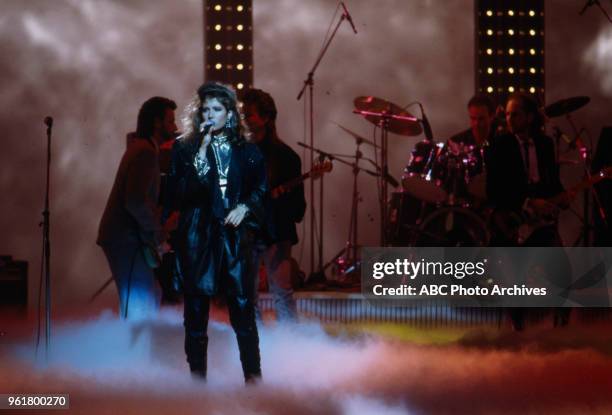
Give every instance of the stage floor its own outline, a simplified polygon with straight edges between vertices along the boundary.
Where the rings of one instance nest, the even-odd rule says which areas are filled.
[[[0,340],[0,393],[70,393],[70,413],[89,414],[119,413],[124,414],[206,413],[219,414],[326,414],[519,413],[612,413],[612,325],[608,322],[586,323],[572,319],[567,327],[553,330],[549,320],[531,324],[524,333],[514,333],[504,324],[500,327],[485,325],[473,327],[424,327],[403,323],[354,322],[323,324],[314,320],[292,325],[278,325],[267,313],[260,332],[264,382],[254,387],[244,387],[234,336],[223,310],[213,310],[209,332],[209,380],[205,384],[190,379],[183,353],[183,332],[181,307],[166,307],[155,321],[132,323],[120,321],[112,311],[82,312],[75,310],[55,317],[48,363],[35,358],[33,321],[3,321]]]

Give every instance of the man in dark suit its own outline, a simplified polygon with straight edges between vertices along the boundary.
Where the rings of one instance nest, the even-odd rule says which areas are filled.
[[[496,138],[495,143],[491,148],[487,177],[487,195],[489,200],[498,211],[510,213],[518,217],[530,216],[549,220],[548,225],[542,226],[526,240],[520,241],[522,245],[537,246],[560,246],[561,242],[557,229],[556,217],[560,208],[566,207],[569,203],[569,195],[565,193],[559,177],[559,169],[556,160],[553,140],[543,133],[543,116],[539,113],[537,102],[526,94],[514,94],[508,99],[506,107],[506,120],[509,133]],[[493,230],[493,245],[513,245],[518,242],[516,233],[497,228]]]
[[[569,205],[570,195],[565,192],[560,180],[553,140],[543,133],[543,117],[539,111],[537,102],[530,96],[523,94],[512,94],[506,103],[506,120],[509,133],[497,137],[490,151],[487,175],[487,195],[495,210],[493,215],[491,245],[496,246],[562,246],[556,220],[559,209]],[[550,272],[550,282],[559,287],[568,287],[570,283],[570,265],[564,253],[560,252],[542,259],[542,267]],[[510,316],[513,328],[517,331],[523,331],[528,308],[510,308]],[[520,235],[519,226],[527,217],[540,219],[541,224],[529,235]],[[555,321],[559,321],[561,325],[566,325],[569,320],[570,308],[556,308]],[[526,276],[516,275],[516,282]]]
[[[251,132],[250,140],[258,145],[264,157],[272,196],[268,201],[267,215],[269,224],[269,240],[267,245],[259,243],[254,252],[255,272],[259,267],[260,260],[265,264],[270,290],[273,296],[277,321],[295,321],[297,317],[296,306],[293,296],[291,247],[299,242],[295,225],[302,220],[306,207],[303,185],[301,183],[289,189],[281,186],[289,181],[301,176],[301,163],[299,155],[278,138],[275,125],[277,111],[273,98],[267,93],[258,89],[250,89],[243,96],[245,120]]]
[[[153,97],[143,104],[138,115],[137,129],[134,140],[130,140],[120,163],[113,186],[100,223],[97,242],[103,249],[118,289],[121,315],[125,318],[141,319],[152,315],[159,308],[159,291],[156,285],[153,270],[147,261],[145,251],[164,253],[169,247],[166,242],[167,232],[161,227],[158,205],[160,177],[159,156],[159,145],[171,137],[177,129],[174,114],[177,105],[171,100],[161,97]]]

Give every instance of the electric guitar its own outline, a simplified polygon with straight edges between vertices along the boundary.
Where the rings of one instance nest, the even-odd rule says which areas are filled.
[[[302,183],[309,178],[315,180],[319,178],[324,174],[329,172],[333,170],[333,165],[331,161],[327,160],[323,162],[315,164],[310,171],[273,188],[271,192],[272,198],[278,198],[282,194],[290,190],[296,186]]]
[[[546,201],[555,207],[554,213],[547,215],[539,215],[535,213],[531,213],[523,212],[519,213],[512,211],[510,212],[502,210],[494,212],[491,219],[493,227],[504,236],[507,240],[517,242],[521,245],[536,231],[546,226],[554,225],[557,221],[562,206],[568,199],[568,194],[573,195],[592,186],[602,180],[612,178],[612,167],[606,167],[599,172],[584,180],[579,183],[566,192],[561,193],[553,197],[546,199]]]

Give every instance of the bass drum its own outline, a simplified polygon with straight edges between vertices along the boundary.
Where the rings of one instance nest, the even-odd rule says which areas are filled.
[[[436,210],[425,218],[413,236],[410,242],[410,246],[448,247],[475,246],[487,246],[489,241],[489,234],[485,222],[476,214],[472,211],[464,208],[452,207],[447,207]]]

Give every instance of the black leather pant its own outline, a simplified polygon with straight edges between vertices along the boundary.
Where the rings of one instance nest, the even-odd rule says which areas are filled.
[[[258,333],[255,320],[255,311],[252,299],[246,296],[227,296],[227,303],[231,324],[236,334],[245,381],[249,382],[261,377],[259,342]],[[205,378],[207,369],[207,350],[208,342],[207,329],[209,317],[210,297],[206,295],[194,295],[186,294],[184,305],[185,350],[191,371],[195,375]]]

